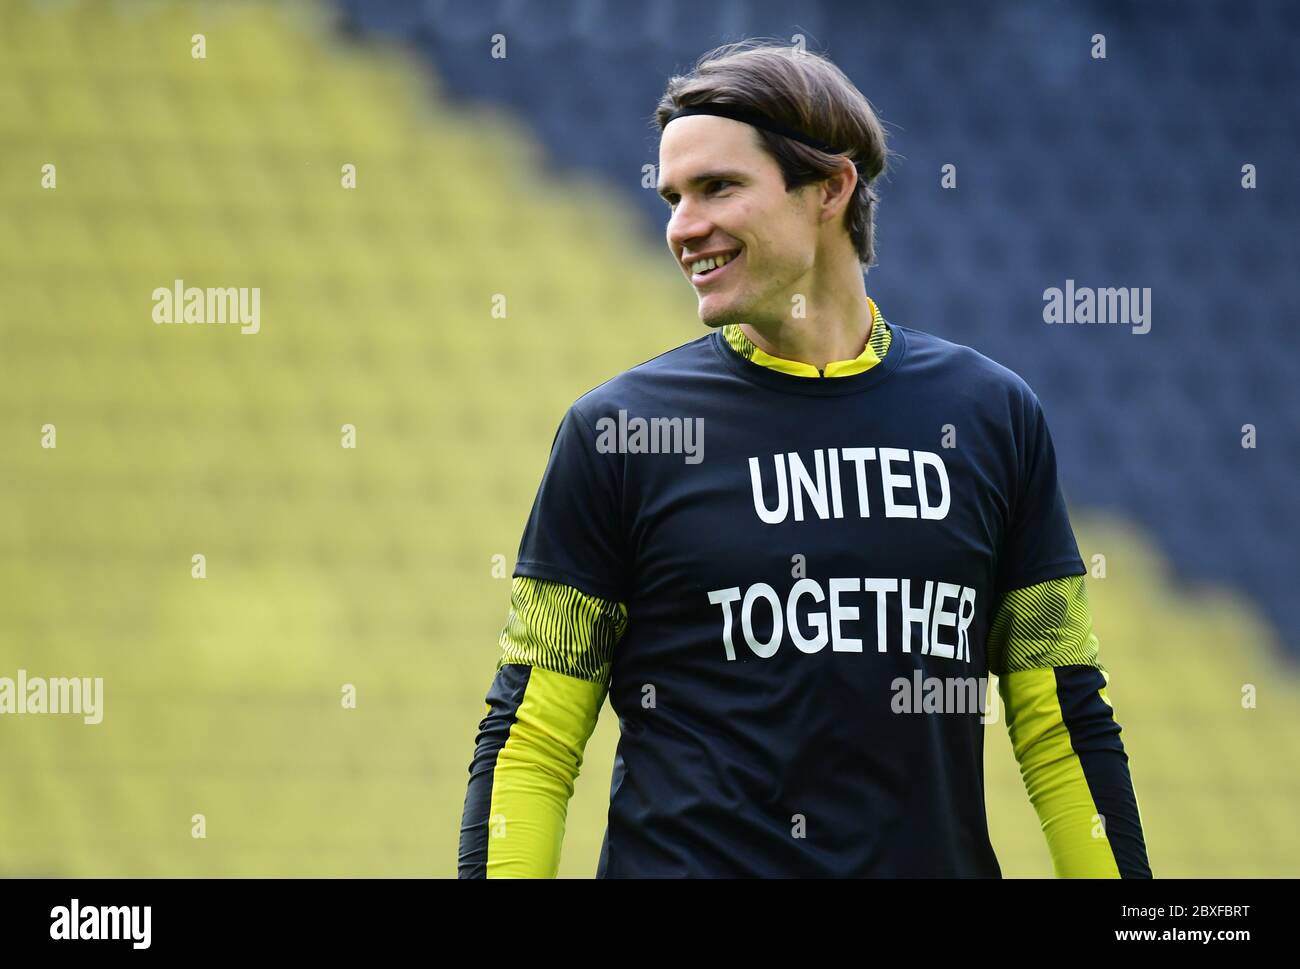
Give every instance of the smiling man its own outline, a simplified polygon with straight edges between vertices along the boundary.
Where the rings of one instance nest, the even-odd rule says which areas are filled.
[[[973,350],[886,320],[863,286],[873,255],[873,181],[886,167],[885,133],[869,103],[823,56],[745,41],[708,53],[688,76],[672,78],[658,108],[660,193],[671,208],[665,238],[712,332],[615,377],[575,401],[562,421],[520,545],[502,648],[476,742],[462,820],[459,865],[461,877],[554,876],[558,865],[568,801],[601,706],[608,695],[621,727],[598,877],[999,877],[984,808],[982,715],[977,705],[945,703],[941,684],[997,675],[1016,758],[1060,877],[1150,877],[1139,813],[1089,614],[1083,568],[1057,479],[1054,448],[1038,399],[1021,378]],[[642,448],[598,445],[602,424],[658,419],[696,421],[709,445],[698,463]],[[940,684],[915,711],[892,704],[898,680]]]

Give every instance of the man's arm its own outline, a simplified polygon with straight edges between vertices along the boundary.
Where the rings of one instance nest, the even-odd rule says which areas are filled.
[[[1138,805],[1128,769],[1128,760],[1106,691],[1110,676],[1098,660],[1098,640],[1094,635],[1083,574],[1048,580],[1007,593],[1000,603],[988,636],[989,669],[997,675],[1013,749],[1029,796],[1047,839],[1057,877],[1151,878]]]
[[[502,654],[487,698],[486,715],[480,724],[462,819],[458,869],[460,878],[556,877],[567,811],[588,739],[593,731],[608,688],[613,648],[626,630],[627,610],[623,604],[594,596],[557,582],[516,575],[512,581],[511,611],[500,640]]]

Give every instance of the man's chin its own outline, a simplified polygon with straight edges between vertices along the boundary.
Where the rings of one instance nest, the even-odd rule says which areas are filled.
[[[699,312],[700,320],[706,327],[717,328],[733,323],[742,323],[746,317],[742,308],[729,301],[724,305],[720,305],[716,302],[706,299],[700,301]]]

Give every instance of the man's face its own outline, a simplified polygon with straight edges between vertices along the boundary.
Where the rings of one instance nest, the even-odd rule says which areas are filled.
[[[741,322],[757,324],[785,321],[791,309],[791,297],[798,292],[814,264],[817,244],[816,186],[787,193],[779,166],[759,145],[754,127],[717,116],[698,115],[677,119],[664,128],[659,154],[659,193],[673,206],[665,234],[671,252],[698,295],[700,320],[712,327]],[[688,263],[717,252],[731,256],[727,264],[708,273],[695,273]]]

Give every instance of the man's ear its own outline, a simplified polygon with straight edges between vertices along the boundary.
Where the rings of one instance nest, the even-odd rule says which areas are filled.
[[[841,167],[821,182],[822,220],[836,217],[843,213],[852,200],[857,187],[858,173],[851,160],[847,158],[841,158]]]

